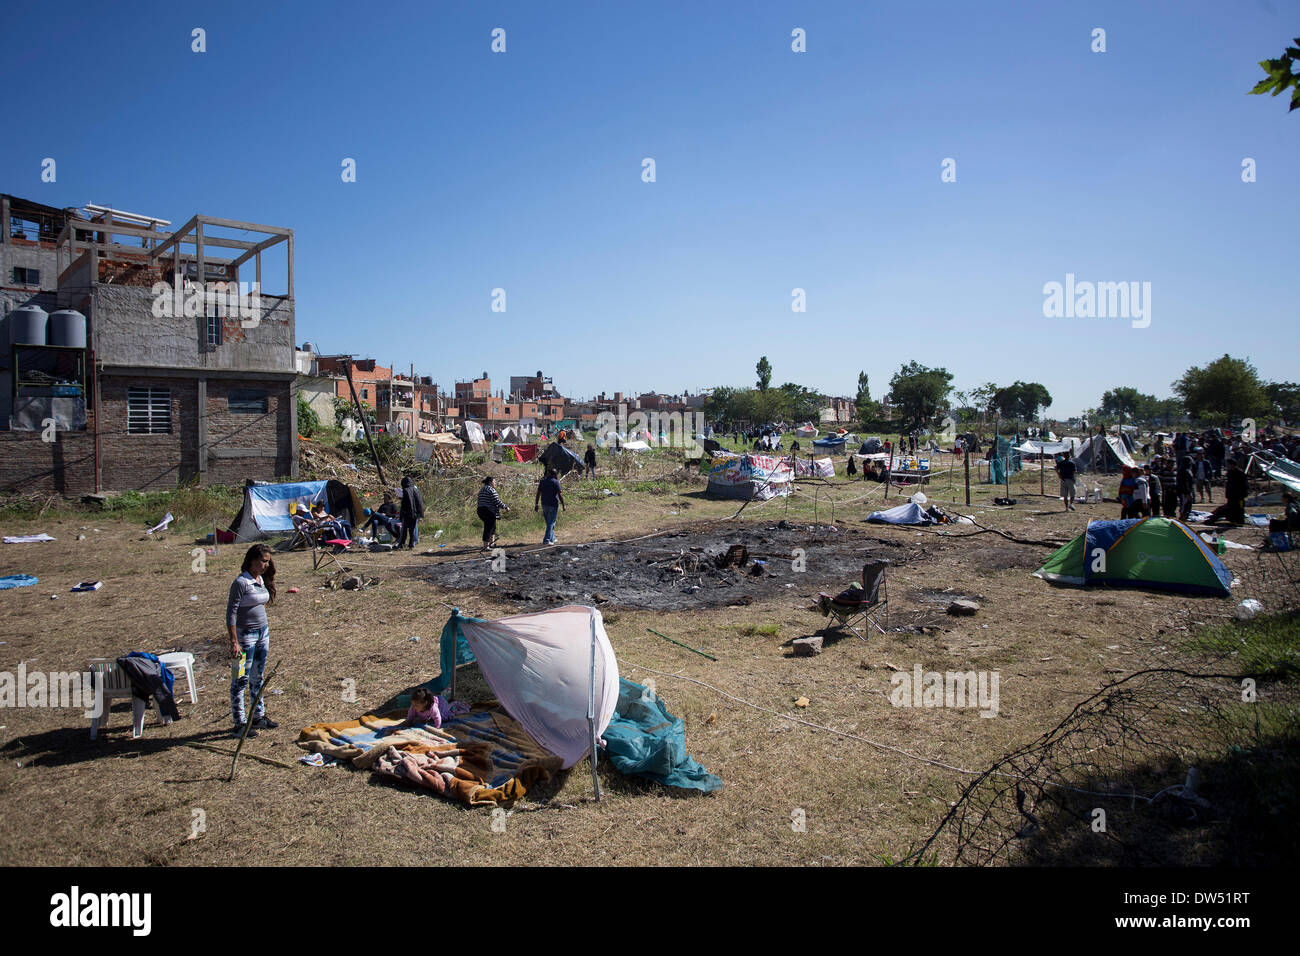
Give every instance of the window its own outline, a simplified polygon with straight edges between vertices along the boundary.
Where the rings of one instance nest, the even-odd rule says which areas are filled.
[[[143,388],[128,388],[128,434],[167,434],[171,432],[171,412],[170,389],[145,387]]]
[[[368,389],[364,387],[360,391],[360,396],[362,400],[368,400]]]
[[[209,347],[217,347],[222,344],[223,328],[222,317],[215,302],[209,304],[207,308],[206,325],[206,342]]]
[[[231,388],[228,393],[228,412],[239,414],[266,414],[268,410],[268,395],[267,390]]]
[[[40,285],[40,274],[39,270],[20,267],[14,267],[12,271],[12,280],[15,285]]]

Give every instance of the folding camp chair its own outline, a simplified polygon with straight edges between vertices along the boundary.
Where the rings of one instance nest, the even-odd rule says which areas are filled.
[[[864,641],[868,638],[862,631],[873,626],[883,635],[888,625],[887,608],[888,604],[885,572],[889,562],[881,560],[864,563],[860,587],[855,585],[837,595],[818,593],[818,608],[826,616],[834,618],[836,623],[828,626],[848,630]],[[884,626],[879,621],[883,616]]]
[[[314,535],[311,539],[313,563],[313,570],[318,570],[325,560],[329,559],[342,566],[338,561],[336,555],[347,551],[352,541],[345,539],[334,538],[327,540],[320,540]]]

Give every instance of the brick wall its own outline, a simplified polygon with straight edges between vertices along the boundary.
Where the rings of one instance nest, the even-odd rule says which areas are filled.
[[[0,490],[8,492],[78,495],[94,492],[94,450],[92,433],[88,430],[84,432],[56,432],[57,440],[51,443],[41,442],[41,433],[29,431],[0,431]],[[92,412],[87,411],[88,420],[93,418]]]
[[[164,490],[188,482],[197,474],[197,381],[183,378],[118,376],[106,373],[101,378],[101,467],[104,490]],[[128,391],[132,387],[150,387],[170,390],[171,434],[127,434]]]
[[[291,411],[292,394],[290,382],[217,380],[209,379],[207,389],[207,439],[209,448],[215,450],[271,450],[271,456],[228,458],[210,457],[204,483],[215,484],[236,484],[247,478],[267,481],[289,476],[290,470],[292,416]],[[230,389],[247,389],[264,390],[267,394],[267,412],[263,414],[232,413],[229,408]]]

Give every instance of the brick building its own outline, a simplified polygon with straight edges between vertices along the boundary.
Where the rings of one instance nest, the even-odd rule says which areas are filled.
[[[0,411],[0,489],[80,493],[96,490],[161,489],[187,483],[237,483],[248,477],[268,480],[297,475],[293,283],[293,233],[289,229],[196,215],[175,231],[167,221],[89,205],[84,210],[52,210],[6,197],[0,209],[0,266],[9,282],[0,292],[6,328],[0,343],[8,343],[0,385],[5,394]],[[34,311],[23,306],[77,311],[85,319],[68,344],[54,342],[54,322],[44,345],[33,332]],[[261,291],[264,252],[283,244],[288,264],[276,274],[286,282],[283,295]],[[39,284],[13,283],[15,268],[39,270]],[[241,270],[255,270],[256,282],[240,297]],[[43,215],[34,232],[13,222]],[[61,314],[65,331],[78,324],[70,312]],[[24,342],[10,341],[21,317]]]

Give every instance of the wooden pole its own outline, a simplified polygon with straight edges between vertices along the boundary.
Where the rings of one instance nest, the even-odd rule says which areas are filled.
[[[964,469],[965,491],[965,502],[968,507],[971,503],[970,486],[970,450],[968,444],[964,449]]]
[[[360,406],[352,378],[351,357],[346,357],[343,362],[351,396],[360,417],[368,446],[375,464],[381,485],[387,485],[379,458],[376,452],[369,427],[367,418]]]
[[[596,615],[594,611],[591,616],[591,634],[588,719],[590,738],[590,760],[595,799],[598,803],[601,799],[600,785],[597,771],[598,750],[597,745],[597,734],[595,726],[595,669],[597,638],[596,633]]]
[[[267,688],[274,677],[281,662],[277,661],[270,673],[263,678],[259,691],[246,717],[243,730],[232,759],[232,764],[228,782],[233,782],[237,761],[248,734],[252,726],[252,718]]]

